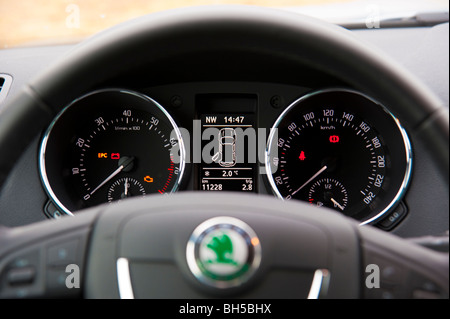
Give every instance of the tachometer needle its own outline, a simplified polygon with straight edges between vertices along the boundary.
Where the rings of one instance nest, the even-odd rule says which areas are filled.
[[[125,161],[111,174],[102,182],[89,194],[91,195],[94,193],[109,181],[119,173],[130,164],[131,164],[134,159],[134,157],[130,157]]]
[[[325,165],[316,173],[301,186],[295,191],[290,195],[292,196],[294,195],[302,189],[318,176],[325,171],[328,167]]]

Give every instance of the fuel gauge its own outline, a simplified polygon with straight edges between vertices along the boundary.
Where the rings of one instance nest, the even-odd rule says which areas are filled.
[[[328,178],[324,178],[315,182],[311,187],[308,194],[308,201],[312,204],[319,206],[324,206],[335,209],[342,212],[344,211],[347,205],[348,201],[348,194],[346,189],[343,184],[338,181],[334,179]]]

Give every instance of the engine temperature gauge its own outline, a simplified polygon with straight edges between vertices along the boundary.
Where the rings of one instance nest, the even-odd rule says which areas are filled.
[[[107,198],[109,203],[114,201],[136,196],[142,196],[146,194],[145,190],[142,184],[134,178],[125,177],[119,179],[111,185],[110,189],[109,189]]]

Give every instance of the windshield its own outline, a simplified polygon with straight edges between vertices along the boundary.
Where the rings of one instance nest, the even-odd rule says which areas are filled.
[[[382,20],[410,17],[422,12],[447,12],[448,19],[449,0],[310,0],[126,0],[35,0],[31,1],[23,0],[0,0],[0,48],[4,49],[18,46],[75,43],[102,30],[130,19],[151,13],[181,7],[205,5],[224,5],[236,4],[265,6],[295,11],[342,25],[358,23],[364,27],[379,27]]]

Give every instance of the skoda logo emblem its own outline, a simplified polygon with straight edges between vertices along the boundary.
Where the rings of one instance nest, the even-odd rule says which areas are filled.
[[[254,231],[245,223],[238,219],[230,217],[215,217],[204,222],[197,227],[193,232],[188,242],[186,252],[187,262],[190,270],[198,280],[208,285],[220,288],[228,288],[237,286],[248,280],[259,266],[261,259],[261,248],[259,240]]]

